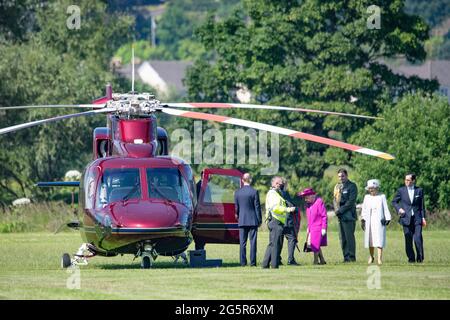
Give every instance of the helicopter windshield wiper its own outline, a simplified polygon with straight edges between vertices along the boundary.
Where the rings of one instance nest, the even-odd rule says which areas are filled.
[[[168,201],[170,202],[174,202],[174,201],[166,197],[157,186],[152,183],[150,183],[150,185],[163,199]]]
[[[122,201],[125,201],[129,200],[129,196],[130,197],[137,191],[139,186],[140,186],[140,184],[138,181],[133,187],[122,199]]]

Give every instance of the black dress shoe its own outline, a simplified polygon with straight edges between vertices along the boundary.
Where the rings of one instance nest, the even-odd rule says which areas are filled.
[[[415,263],[415,260],[408,260],[408,263]]]
[[[299,264],[295,261],[291,261],[293,262],[288,262],[288,265],[293,265],[297,266],[301,265]]]

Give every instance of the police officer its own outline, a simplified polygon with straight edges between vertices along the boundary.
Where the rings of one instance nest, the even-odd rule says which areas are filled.
[[[269,241],[262,264],[262,268],[269,268],[269,262],[272,268],[279,268],[279,258],[281,251],[281,245],[283,238],[283,233],[287,215],[295,211],[296,207],[288,207],[284,198],[282,197],[280,188],[283,184],[283,179],[278,176],[272,178],[271,183],[272,187],[266,195],[266,201],[265,205],[266,209],[266,218],[268,221],[268,227],[270,232]]]
[[[352,262],[356,261],[356,255],[355,236],[354,236],[356,220],[357,220],[356,209],[357,187],[355,183],[351,182],[348,178],[348,172],[344,169],[338,169],[338,178],[340,182],[334,187],[334,200],[333,202],[336,216],[338,217],[339,223],[339,234],[344,258],[344,262]]]

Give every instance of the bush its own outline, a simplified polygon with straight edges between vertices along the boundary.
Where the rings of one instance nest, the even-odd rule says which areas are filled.
[[[68,222],[76,219],[70,206],[62,202],[48,202],[46,203],[31,204],[17,207],[8,208],[0,212],[0,233],[21,232],[32,232],[43,231],[56,232],[60,227]]]
[[[414,172],[417,176],[417,185],[424,189],[426,206],[427,211],[433,212],[450,208],[450,108],[447,100],[440,96],[424,97],[419,94],[405,96],[400,102],[393,106],[388,106],[381,116],[385,118],[367,126],[353,137],[353,142],[362,145],[393,154],[397,159],[388,161],[363,155],[354,155],[351,160],[354,167],[355,179],[360,187],[360,196],[361,200],[365,190],[361,186],[365,185],[367,180],[375,178],[381,180],[381,188],[389,200],[392,199],[397,189],[404,184],[404,177],[409,172]]]

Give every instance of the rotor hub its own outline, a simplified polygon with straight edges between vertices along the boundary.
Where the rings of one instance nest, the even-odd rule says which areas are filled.
[[[112,94],[112,100],[107,101],[107,108],[112,108],[117,115],[134,116],[147,116],[151,114],[160,109],[160,101],[155,99],[155,96],[148,93],[135,94],[130,93],[126,94]]]

